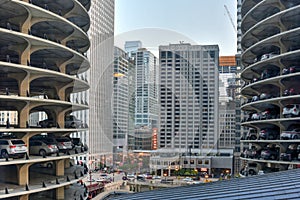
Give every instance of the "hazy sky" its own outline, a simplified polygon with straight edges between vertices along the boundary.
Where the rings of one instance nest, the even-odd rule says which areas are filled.
[[[123,48],[125,40],[142,40],[143,46],[155,51],[158,45],[165,45],[171,43],[178,43],[181,41],[202,45],[209,44],[215,44],[219,45],[220,51],[220,55],[234,55],[236,52],[236,33],[224,6],[226,5],[236,27],[236,0],[115,0],[115,45]]]

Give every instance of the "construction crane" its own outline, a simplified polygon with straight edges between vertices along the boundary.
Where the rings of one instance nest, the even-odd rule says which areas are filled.
[[[235,33],[237,33],[237,30],[234,23],[230,13],[226,5],[224,5],[225,8],[228,16],[232,25],[232,26],[234,29]]]

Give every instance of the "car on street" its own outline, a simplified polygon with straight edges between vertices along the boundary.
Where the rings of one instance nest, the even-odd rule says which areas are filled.
[[[135,179],[135,175],[133,174],[127,174],[127,180],[130,181],[134,181]]]
[[[28,153],[28,149],[27,146],[23,140],[19,139],[0,139],[0,153],[2,158],[6,158],[13,157],[22,158]]]
[[[298,117],[300,114],[300,105],[296,104],[290,104],[292,105],[288,105],[283,108],[283,110],[282,114],[285,118],[294,117]]]
[[[153,176],[152,179],[156,180],[160,180],[161,178],[161,176]]]
[[[280,135],[280,138],[283,140],[287,140],[292,139],[290,140],[300,139],[300,128],[294,128],[289,130],[283,131],[282,132]]]
[[[185,177],[187,178],[181,179],[185,182],[193,181],[194,180],[190,177]]]

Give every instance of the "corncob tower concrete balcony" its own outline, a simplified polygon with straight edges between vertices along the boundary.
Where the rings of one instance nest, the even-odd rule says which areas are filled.
[[[78,76],[90,68],[86,53],[90,46],[90,42],[87,34],[90,24],[90,19],[88,13],[91,4],[90,0],[0,0],[0,112],[12,112],[17,114],[16,123],[10,122],[0,126],[0,133],[10,133],[23,140],[30,150],[29,142],[30,138],[41,133],[57,136],[67,136],[74,132],[86,130],[88,126],[65,128],[65,117],[73,112],[88,109],[87,102],[70,102],[71,94],[85,91],[89,89],[89,83]],[[40,198],[49,199],[77,199],[84,198],[86,190],[80,181],[88,170],[83,166],[73,161],[76,156],[87,154],[83,151],[72,150],[64,154],[60,153],[50,156],[33,156],[28,152],[24,158],[17,159],[0,157],[0,199],[36,199]],[[30,124],[31,115],[44,113],[47,118],[55,122],[55,126],[45,128]],[[52,163],[52,168],[42,168],[48,163]]]
[[[243,69],[241,76],[244,82],[241,92],[244,97],[244,101],[242,106],[245,116],[242,125],[250,128],[248,134],[243,137],[242,142],[246,148],[243,153],[241,159],[244,160],[244,168],[242,171],[244,175],[256,175],[260,169],[266,172],[280,171],[289,169],[298,168],[300,164],[300,139],[299,135],[293,133],[291,137],[284,137],[285,133],[293,130],[299,127],[300,121],[300,116],[298,112],[300,101],[300,92],[299,88],[300,74],[300,1],[272,0],[244,0],[241,7],[241,13],[242,17],[241,26],[242,38],[241,43],[243,52],[241,58]],[[288,112],[287,108],[295,108],[295,110],[291,109]]]

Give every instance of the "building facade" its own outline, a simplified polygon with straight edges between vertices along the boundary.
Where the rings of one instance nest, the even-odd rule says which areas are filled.
[[[113,142],[112,103],[113,80],[114,42],[114,0],[92,0],[91,8],[89,12],[91,20],[91,26],[89,31],[89,35],[91,42],[91,47],[88,55],[92,67],[89,72],[88,79],[91,85],[88,96],[90,109],[89,116],[89,150],[91,167],[96,167],[101,163],[109,165],[112,165]]]
[[[219,131],[218,124],[218,88],[219,84],[218,75],[219,50],[217,45],[209,45],[205,46],[185,44],[170,44],[169,46],[159,46],[160,56],[160,130],[160,134],[158,140],[159,148],[164,148],[179,149],[180,152],[185,152],[190,145],[194,151],[199,151],[204,148],[209,149],[216,149]]]
[[[245,81],[240,93],[244,96],[242,108],[246,116],[243,121],[242,125],[246,127],[250,128],[248,134],[244,136],[241,142],[245,147],[242,157],[244,161],[244,168],[241,174],[248,175],[252,175],[257,174],[259,170],[270,172],[285,170],[298,167],[299,163],[299,149],[300,141],[297,134],[297,130],[299,122],[298,115],[293,112],[298,110],[299,97],[296,86],[299,82],[299,75],[298,71],[299,61],[299,36],[300,1],[262,1],[256,2],[249,0],[244,0],[241,5],[240,9],[241,19],[241,31],[242,35],[241,40],[242,53],[241,58],[242,69],[241,78]]]
[[[135,49],[131,48],[131,57],[134,61],[135,65],[135,92],[134,90],[135,101],[134,134],[130,135],[130,139],[131,143],[130,148],[132,150],[151,150],[151,146],[153,132],[156,127],[157,129],[158,119],[158,71],[157,58],[148,50],[144,48]],[[134,40],[135,47],[140,45],[139,40],[137,44]]]
[[[121,153],[126,152],[128,148],[129,116],[129,102],[130,102],[128,73],[130,69],[129,68],[133,66],[130,64],[128,55],[121,49],[117,47],[114,47],[114,75],[113,88],[114,86],[113,95],[113,133],[114,153],[120,152]]]
[[[0,7],[0,45],[1,49],[0,56],[0,113],[10,112],[9,126],[1,124],[0,133],[11,133],[1,139],[1,158],[0,167],[1,171],[0,178],[1,185],[4,190],[0,195],[0,199],[37,199],[41,198],[56,199],[77,199],[84,198],[85,187],[75,184],[83,178],[86,168],[77,164],[73,158],[77,156],[83,156],[87,152],[71,150],[63,154],[59,152],[54,155],[34,155],[31,146],[30,139],[34,136],[42,134],[54,137],[67,136],[78,131],[87,131],[87,126],[71,127],[66,127],[66,118],[74,112],[88,109],[88,105],[83,102],[74,102],[71,98],[71,94],[83,92],[89,89],[89,83],[81,76],[91,67],[85,54],[91,45],[87,33],[90,26],[90,19],[88,13],[91,4],[90,0],[84,1],[65,0],[62,5],[56,1],[22,1],[2,1]],[[53,122],[52,126],[42,127],[37,124],[41,119],[41,115]],[[24,154],[20,154],[18,159],[17,154],[26,147],[28,151]],[[15,144],[9,136],[20,139]],[[47,163],[51,163],[51,168],[42,168]],[[14,145],[7,146],[9,139]]]

